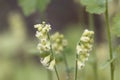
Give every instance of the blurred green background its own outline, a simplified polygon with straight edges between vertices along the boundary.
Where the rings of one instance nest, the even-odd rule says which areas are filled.
[[[69,65],[71,76],[71,80],[75,79],[74,78],[74,65],[75,61],[76,45],[84,29],[88,29],[96,31],[95,32],[95,44],[93,52],[91,52],[91,56],[89,57],[89,61],[87,62],[85,67],[83,70],[79,71],[78,80],[110,80],[109,55],[107,40],[106,26],[105,24],[104,13],[100,14],[91,14],[87,12],[85,6],[84,7],[80,1],[81,0],[0,0],[0,80],[50,80],[50,76],[53,76],[53,80],[57,79],[55,74],[54,72],[50,72],[41,65],[40,60],[40,56],[39,52],[36,47],[38,43],[38,41],[34,35],[35,35],[35,31],[36,31],[33,26],[38,23],[42,23],[40,22],[45,21],[50,24],[51,24],[52,28],[52,33],[56,31],[58,31],[64,34],[66,39],[68,39],[68,46],[65,50],[64,54],[66,54],[68,63]],[[120,0],[111,0],[109,4],[109,13],[111,28],[113,47],[113,51],[116,56],[117,54],[117,58],[115,60],[115,80],[120,80],[120,53],[120,19]],[[65,68],[65,67],[63,63],[58,63],[57,66],[61,80],[66,80],[65,75],[66,77]],[[91,10],[94,12],[95,8]]]

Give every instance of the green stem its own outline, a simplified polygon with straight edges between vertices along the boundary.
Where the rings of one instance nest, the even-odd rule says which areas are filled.
[[[112,42],[111,44],[112,40],[111,42],[111,36],[110,29],[109,20],[108,7],[108,0],[106,0],[106,10],[105,14],[106,20],[107,29],[108,37],[109,49],[110,55],[110,59],[113,59],[112,46]],[[113,61],[110,65],[111,71],[111,80],[114,80],[114,68]]]
[[[77,80],[78,70],[78,64],[77,66],[78,59],[77,61],[78,57],[78,54],[76,54],[76,58],[75,61],[76,59],[75,66],[75,80]]]
[[[54,53],[52,48],[51,39],[49,33],[48,34],[48,38],[50,42],[50,50],[53,57],[55,58]],[[58,80],[60,80],[58,73],[56,66],[56,64],[54,67],[56,75]]]
[[[70,80],[70,74],[68,65],[66,57],[66,54],[63,53],[63,56],[66,69],[67,76],[66,80]]]
[[[57,79],[60,80],[58,72],[56,66],[54,68],[56,73]]]

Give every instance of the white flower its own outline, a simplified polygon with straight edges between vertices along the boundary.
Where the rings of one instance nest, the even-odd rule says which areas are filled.
[[[84,63],[78,60],[77,63],[78,69],[80,70],[86,65]]]
[[[50,51],[50,43],[47,42],[46,44],[39,43],[37,47],[40,51],[42,53],[43,52]]]
[[[55,59],[53,59],[50,63],[48,68],[49,70],[53,70],[55,65]]]
[[[82,52],[82,47],[79,45],[77,45],[76,50],[77,50],[77,54],[80,54],[81,50]]]
[[[79,55],[79,58],[81,62],[84,62],[88,60],[89,54],[90,53],[83,53]]]
[[[45,52],[46,51],[50,51],[50,44],[46,44],[44,47]]]
[[[38,38],[42,38],[40,37],[44,35],[40,32],[38,31],[37,30],[35,36]]]
[[[44,66],[48,66],[49,64],[50,59],[50,55],[47,56],[39,61],[41,61],[41,62]]]
[[[44,28],[44,31],[45,29],[48,33],[51,29],[51,25],[47,24],[46,25]]]
[[[93,45],[91,44],[85,44],[86,47],[89,53],[92,49]]]
[[[89,33],[88,29],[85,29],[83,35],[85,36],[89,34]]]
[[[38,24],[34,25],[34,28],[38,28],[42,29],[42,24]]]
[[[89,42],[90,38],[85,36],[82,36],[80,40],[83,42]]]
[[[87,30],[89,29],[85,29],[83,35],[84,36],[93,35],[95,33],[92,31]]]

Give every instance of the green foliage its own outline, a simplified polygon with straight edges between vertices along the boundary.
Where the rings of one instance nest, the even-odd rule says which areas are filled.
[[[102,63],[101,69],[107,68],[115,59],[117,57],[112,58],[114,59],[108,60],[103,64]]]
[[[28,16],[34,12],[35,12],[36,9],[39,9],[39,11],[43,12],[46,8],[48,4],[50,1],[51,0],[18,0],[19,4],[21,7],[25,15]]]
[[[105,0],[80,0],[81,4],[85,6],[86,7],[86,11],[92,14],[99,14],[104,13],[106,8],[105,7]]]
[[[42,12],[44,12],[45,11],[47,6],[50,1],[51,0],[38,0],[37,3],[37,8]]]
[[[19,1],[19,5],[20,5],[25,15],[27,16],[31,14],[36,10],[36,6],[37,0],[17,0]]]
[[[120,13],[116,15],[113,19],[113,24],[112,31],[115,36],[120,37]]]

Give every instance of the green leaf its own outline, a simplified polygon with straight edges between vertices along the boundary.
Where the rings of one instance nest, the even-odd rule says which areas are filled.
[[[37,0],[37,8],[42,12],[44,12],[46,10],[48,3],[49,5],[50,0]]]
[[[102,69],[104,69],[110,65],[115,59],[116,58],[112,58],[114,59],[108,60],[103,64],[101,64],[103,65],[99,67]]]
[[[96,13],[94,14],[100,14],[105,12],[105,7],[100,7],[97,5],[91,5],[93,6],[88,6],[86,7],[86,11],[92,14]]]
[[[108,60],[103,64],[101,64],[103,65],[99,68],[104,69],[110,65],[110,64],[116,62],[114,61],[118,58],[118,54],[117,56],[116,52],[113,53],[113,58]]]
[[[111,30],[115,36],[120,37],[120,13],[116,15],[113,19],[113,23],[112,30]]]
[[[36,5],[37,1],[35,0],[17,0],[19,1],[19,5],[20,5],[25,15],[28,16],[34,12],[35,12],[36,8]],[[44,1],[45,0],[43,0],[43,1]]]
[[[86,7],[86,11],[92,14],[99,14],[104,13],[106,8],[105,7],[105,0],[80,0],[81,4],[85,6]]]
[[[96,0],[80,0],[81,4],[86,6],[89,5],[93,4],[95,1]]]

